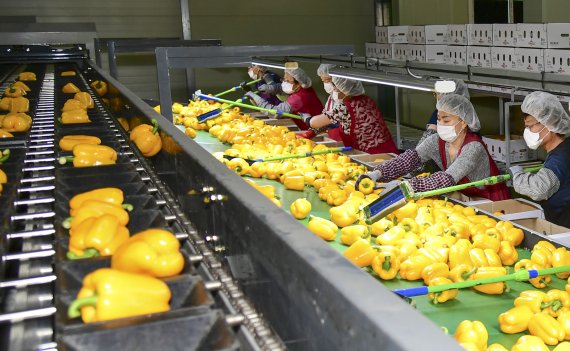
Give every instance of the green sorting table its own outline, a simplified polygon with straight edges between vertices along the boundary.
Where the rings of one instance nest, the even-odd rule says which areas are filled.
[[[513,307],[513,301],[523,290],[535,289],[529,282],[508,282],[509,290],[501,295],[485,295],[469,289],[464,289],[459,291],[456,299],[445,303],[436,305],[430,302],[427,296],[412,297],[416,309],[425,315],[436,324],[447,329],[452,336],[458,324],[463,320],[480,320],[486,325],[489,335],[489,345],[497,342],[509,349],[523,333],[508,335],[500,331],[497,317],[501,313]],[[311,214],[326,219],[330,218],[328,211],[331,207],[325,202],[320,200],[314,188],[307,186],[303,192],[288,190],[278,181],[265,179],[249,178],[261,185],[270,184],[275,186],[276,194],[280,198],[283,210],[289,213],[289,207],[295,199],[303,197],[310,201],[312,205]],[[211,153],[219,151],[223,151],[229,147],[205,131],[198,131],[194,140]],[[413,282],[397,279],[390,281],[384,281],[371,274],[389,289],[395,289],[411,287],[422,285],[422,280]],[[547,289],[541,289],[545,291],[556,288],[564,291],[566,282],[552,275],[552,282]],[[341,253],[348,248],[340,242],[340,230],[335,240],[327,243]],[[523,249],[518,249],[519,259],[530,258],[530,251]],[[308,217],[300,222],[306,225],[308,221]],[[509,267],[509,273],[513,272],[513,267]]]

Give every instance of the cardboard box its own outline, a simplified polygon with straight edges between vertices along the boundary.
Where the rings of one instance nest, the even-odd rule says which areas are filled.
[[[380,59],[392,59],[392,45],[390,44],[376,44],[376,57]]]
[[[478,67],[491,68],[491,47],[481,46],[467,46],[467,64],[470,66]]]
[[[448,44],[448,25],[426,25],[424,29],[425,35],[426,44],[431,45],[441,45]]]
[[[393,60],[406,61],[407,59],[407,54],[408,48],[407,50],[408,45],[406,44],[392,44],[392,58]]]
[[[550,49],[545,49],[544,54],[545,68],[545,72],[549,73],[553,73],[565,75],[570,75],[570,50]]]
[[[524,199],[511,199],[509,200],[497,201],[473,205],[476,207],[492,214],[496,212],[502,212],[503,215],[498,216],[502,221],[535,218],[544,218],[544,211],[540,205]]]
[[[411,44],[424,44],[426,43],[425,32],[425,27],[423,26],[409,26],[408,31],[408,43]]]
[[[546,23],[547,33],[547,48],[570,48],[570,23]]]
[[[493,28],[492,24],[467,24],[468,40],[468,45],[483,46],[493,46]]]
[[[517,48],[515,48],[516,66],[516,70],[528,72],[537,72],[539,73],[545,71],[544,62],[544,49]]]
[[[515,43],[517,47],[542,48],[547,48],[547,41],[546,24],[534,23],[517,23],[517,39]]]
[[[492,56],[491,66],[492,68],[516,70],[516,62],[515,49],[508,47],[491,47],[491,58]]]
[[[422,62],[426,62],[426,45],[420,45],[408,44],[406,50],[406,57],[408,61]]]
[[[356,162],[364,165],[371,169],[383,162],[387,160],[390,160],[396,157],[396,155],[391,153],[380,153],[378,154],[368,154],[352,155],[350,158]]]
[[[444,64],[445,62],[445,58],[447,49],[447,45],[426,45],[425,49],[426,51],[426,63]]]
[[[387,44],[388,42],[388,27],[384,26],[376,26],[375,29],[376,43]]]
[[[448,25],[448,43],[454,45],[467,45],[468,43],[467,32],[467,27],[464,23],[463,25]]]
[[[529,149],[522,137],[517,135],[511,135],[510,146],[510,162],[519,162],[532,160],[536,160],[537,156],[536,150]],[[483,136],[483,140],[493,160],[504,162],[507,161],[505,136],[495,135],[493,136]]]
[[[375,58],[377,57],[376,48],[377,48],[376,43],[365,43],[365,56],[368,58]]]
[[[411,26],[389,26],[388,29],[388,43],[395,44],[407,44],[408,42],[408,35],[409,27]]]
[[[505,46],[507,47],[512,46],[516,46],[517,38],[517,28],[516,24],[493,24],[493,46]]]
[[[525,228],[532,232],[534,232],[547,237],[552,240],[556,241],[568,247],[570,243],[570,229],[565,227],[560,226],[552,223],[546,220],[538,218],[532,219],[526,219],[514,220],[513,223]]]
[[[454,65],[467,66],[467,46],[460,46],[450,45],[447,46],[445,63],[447,64]]]

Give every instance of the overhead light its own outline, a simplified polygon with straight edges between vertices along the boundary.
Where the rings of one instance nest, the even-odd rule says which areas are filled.
[[[413,80],[405,78],[398,78],[386,76],[373,71],[357,69],[339,68],[334,68],[329,70],[329,75],[332,77],[336,77],[372,83],[377,84],[386,85],[417,90],[430,92],[434,92],[434,83],[430,81],[420,80]]]
[[[260,66],[274,68],[283,70],[285,69],[285,65],[274,62],[257,60],[258,61],[252,61],[251,64]]]

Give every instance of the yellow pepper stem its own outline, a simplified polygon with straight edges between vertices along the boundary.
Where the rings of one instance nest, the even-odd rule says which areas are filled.
[[[67,252],[66,257],[70,260],[84,259],[101,256],[100,255],[98,249],[91,248],[87,248],[86,250],[85,248],[83,255],[78,255],[72,252],[71,251]]]
[[[68,317],[72,319],[77,318],[81,316],[81,308],[87,306],[95,306],[97,302],[98,297],[95,295],[96,296],[91,296],[74,300],[70,305],[68,309]]]
[[[7,161],[10,155],[10,150],[8,149],[4,149],[0,154],[0,164],[1,164],[6,161]]]
[[[71,223],[73,219],[73,217],[69,217],[65,219],[62,223],[62,227],[66,229],[70,229],[71,227]]]
[[[557,311],[563,307],[564,307],[562,302],[559,300],[554,300],[546,303],[542,303],[540,307],[541,309],[545,309],[549,307],[554,311],[556,312]]]
[[[60,165],[64,165],[69,162],[72,162],[74,158],[73,156],[63,156],[59,158],[58,157],[58,162]]]
[[[153,126],[152,133],[152,134],[156,134],[157,133],[159,128],[158,123],[156,119],[152,119],[152,121],[151,121]]]
[[[129,212],[132,212],[134,208],[135,207],[131,204],[121,204],[122,208]]]

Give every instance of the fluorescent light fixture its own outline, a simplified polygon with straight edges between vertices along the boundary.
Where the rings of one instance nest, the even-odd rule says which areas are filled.
[[[382,75],[374,71],[357,69],[339,68],[334,68],[329,71],[330,76],[372,83],[376,84],[387,85],[404,88],[430,92],[434,92],[434,83],[430,81],[419,80],[415,81],[404,76],[401,78]]]
[[[274,68],[283,70],[285,69],[285,65],[284,64],[280,64],[275,62],[271,62],[263,61],[257,60],[259,61],[252,61],[251,64],[260,66]]]

